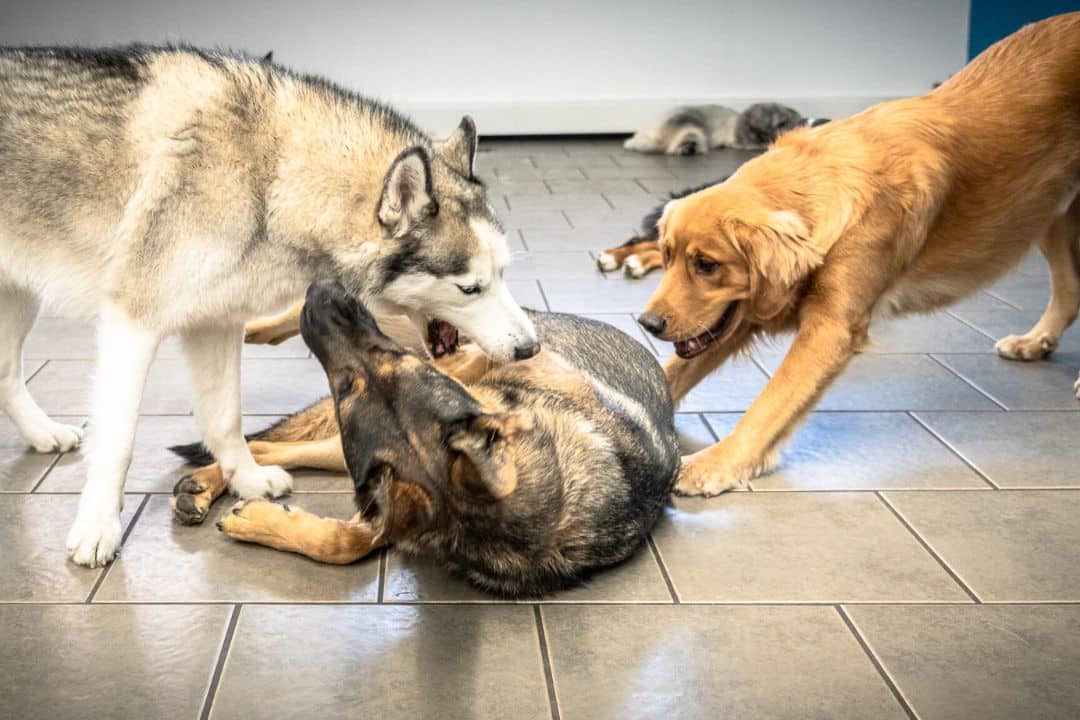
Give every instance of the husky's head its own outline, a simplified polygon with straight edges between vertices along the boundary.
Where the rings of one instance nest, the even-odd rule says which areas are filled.
[[[370,300],[388,310],[404,311],[425,330],[430,351],[437,357],[457,347],[457,329],[469,336],[489,355],[499,361],[529,358],[539,350],[535,328],[508,291],[502,274],[510,259],[507,241],[481,181],[474,174],[477,139],[473,121],[467,116],[451,136],[433,148],[417,145],[404,150],[394,161],[386,175],[377,214],[386,239],[375,265],[375,287],[367,289]]]

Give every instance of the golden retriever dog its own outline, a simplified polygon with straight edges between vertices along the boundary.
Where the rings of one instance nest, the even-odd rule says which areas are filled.
[[[694,385],[758,336],[793,330],[796,337],[782,364],[729,437],[685,459],[677,490],[688,495],[710,495],[741,486],[773,465],[779,447],[867,340],[871,318],[878,314],[926,313],[941,308],[995,281],[1020,261],[1034,241],[1042,250],[1051,268],[1052,293],[1046,312],[1028,333],[1001,339],[996,348],[1006,358],[1031,361],[1048,355],[1077,315],[1080,295],[1080,12],[1029,25],[988,49],[943,85],[925,96],[880,104],[848,119],[784,134],[766,153],[746,163],[727,181],[668,203],[658,226],[665,276],[638,321],[656,337],[675,343],[676,355],[665,368],[674,398],[680,400]]]

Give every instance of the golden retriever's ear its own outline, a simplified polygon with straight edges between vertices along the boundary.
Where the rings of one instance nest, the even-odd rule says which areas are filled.
[[[511,442],[514,435],[532,428],[534,424],[534,417],[526,411],[500,414],[486,414],[478,416],[469,423],[468,427],[452,435],[448,442],[449,447],[462,454],[452,462],[451,476],[467,489],[485,491],[496,499],[505,498],[516,489],[518,479]]]
[[[808,230],[802,220],[794,212],[780,211],[771,213],[763,224],[753,226],[741,224],[731,234],[748,263],[750,272],[750,307],[755,316],[764,320],[773,318],[785,309],[793,300],[791,293],[798,284],[823,263],[824,254],[811,243]]]

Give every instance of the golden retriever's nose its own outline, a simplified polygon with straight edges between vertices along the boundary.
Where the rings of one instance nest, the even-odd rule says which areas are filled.
[[[664,331],[666,327],[666,320],[658,315],[646,312],[639,315],[636,321],[644,328],[653,335],[659,337]]]
[[[515,347],[514,352],[515,360],[524,360],[532,357],[539,353],[541,348],[538,342],[531,345],[524,345]]]

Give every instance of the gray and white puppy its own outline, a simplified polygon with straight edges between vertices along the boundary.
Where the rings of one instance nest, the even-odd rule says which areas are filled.
[[[667,112],[653,125],[636,133],[623,144],[626,149],[646,153],[664,153],[670,155],[685,155],[706,154],[713,148],[729,147],[737,149],[764,149],[781,134],[798,126],[821,124],[825,120],[808,120],[793,109],[776,103],[756,103],[741,112],[719,105],[681,106]]]

